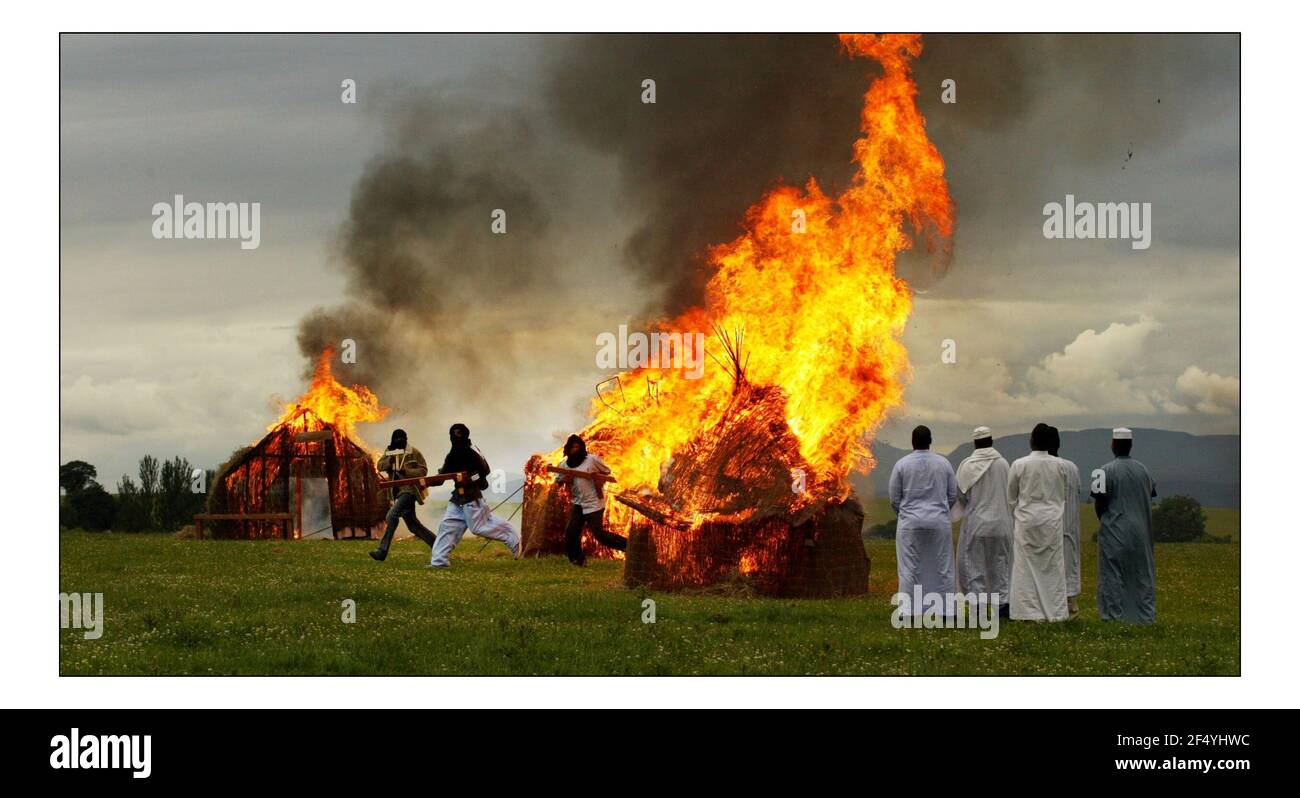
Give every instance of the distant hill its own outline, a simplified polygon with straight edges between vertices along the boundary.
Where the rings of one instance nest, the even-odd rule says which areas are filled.
[[[1144,464],[1152,474],[1159,496],[1188,495],[1210,507],[1240,507],[1240,435],[1195,435],[1158,429],[1134,428],[1135,443],[1133,457]],[[1092,470],[1110,461],[1110,428],[1062,432],[1061,456],[1076,462],[1085,481]],[[871,447],[879,464],[869,476],[851,475],[850,481],[863,496],[884,497],[888,495],[888,477],[895,463],[908,452],[879,442]],[[1028,432],[995,438],[994,446],[1009,462],[1029,454]],[[973,451],[973,443],[964,443],[946,456],[955,467]]]

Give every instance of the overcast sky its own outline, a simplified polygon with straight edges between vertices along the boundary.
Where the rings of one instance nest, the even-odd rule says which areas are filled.
[[[61,460],[88,459],[109,488],[147,452],[215,467],[235,448],[253,441],[304,386],[299,331],[312,312],[397,321],[391,340],[404,342],[403,381],[382,377],[395,420],[361,432],[376,445],[399,423],[428,455],[441,455],[450,423],[463,420],[494,465],[518,472],[527,456],[584,424],[582,410],[603,373],[595,367],[595,335],[643,319],[657,292],[653,258],[637,262],[637,232],[685,202],[673,190],[709,197],[748,144],[722,124],[709,127],[702,162],[666,181],[631,149],[637,130],[600,128],[610,113],[584,118],[585,76],[625,51],[727,93],[693,97],[699,108],[726,108],[748,85],[725,76],[709,37],[663,41],[505,37],[63,37],[61,101]],[[1125,424],[1206,433],[1239,432],[1239,62],[1237,37],[929,37],[915,73],[931,136],[944,156],[958,219],[952,262],[941,278],[917,257],[900,264],[919,292],[905,338],[914,369],[906,401],[880,438],[903,447],[912,424],[929,423],[943,451],[961,443],[976,424],[1021,433],[1041,419],[1067,429]],[[507,254],[512,271],[496,271],[483,253],[464,253],[426,232],[421,244],[442,259],[436,278],[380,303],[365,271],[340,243],[363,203],[367,176],[395,163],[419,169],[442,158],[453,171],[478,158],[498,180],[464,182],[476,192],[514,192],[537,208],[536,239]],[[1042,236],[1043,206],[1069,193],[1081,200],[1151,202],[1154,232],[1150,249],[1135,251],[1124,241],[1058,241]],[[178,194],[196,201],[260,201],[261,246],[246,252],[234,241],[159,241],[151,236],[151,207]],[[817,125],[817,152],[783,144],[791,159],[764,180],[800,181],[828,158],[847,165],[860,105],[836,101]],[[791,58],[780,44],[728,62],[780,66]],[[833,36],[792,42],[791,51],[825,52],[836,71]],[[739,177],[724,184],[747,203],[760,199],[763,183]],[[869,79],[860,64],[836,77],[864,92]],[[957,104],[941,104],[939,81],[957,80]],[[357,80],[358,104],[339,102],[344,78]],[[943,340],[956,341],[957,363],[941,362]],[[808,132],[787,123],[780,132],[796,142]],[[805,128],[811,115],[791,109]]]

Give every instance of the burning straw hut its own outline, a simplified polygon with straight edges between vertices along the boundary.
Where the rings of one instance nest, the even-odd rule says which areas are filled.
[[[844,34],[840,43],[850,56],[871,58],[879,64],[863,97],[860,136],[852,146],[857,172],[841,192],[829,194],[813,179],[803,187],[777,185],[746,211],[738,237],[708,249],[708,277],[700,303],[656,324],[663,331],[758,329],[762,336],[742,360],[738,331],[733,341],[721,334],[729,362],[708,352],[723,368],[691,373],[642,361],[617,377],[618,394],[609,401],[598,391],[583,438],[613,469],[624,489],[607,507],[605,524],[629,535],[624,581],[666,589],[704,587],[741,578],[760,593],[784,596],[841,595],[866,592],[869,564],[860,537],[863,514],[848,485],[848,473],[873,467],[869,443],[892,409],[902,404],[909,362],[901,338],[912,309],[911,289],[895,270],[897,255],[923,241],[940,269],[950,253],[955,211],[944,175],[944,162],[916,105],[911,63],[923,49],[916,34]],[[525,497],[525,524],[541,523],[525,533],[540,546],[553,538],[558,491],[537,489]]]
[[[834,488],[834,481],[822,483],[801,455],[799,441],[787,424],[787,394],[778,386],[757,386],[747,380],[739,333],[734,339],[718,331],[729,358],[720,362],[734,380],[733,396],[718,421],[695,436],[663,466],[657,492],[623,493],[615,498],[637,512],[630,526],[624,581],[630,586],[645,585],[654,589],[675,590],[739,581],[760,594],[787,597],[828,597],[866,593],[871,565],[860,538],[864,514],[856,499],[842,497]]]
[[[379,477],[370,455],[337,427],[304,406],[269,431],[258,443],[240,450],[218,471],[207,499],[206,512],[195,518],[200,530],[210,530],[210,537],[229,539],[300,539],[306,537],[369,537],[381,527],[387,507],[378,490]]]
[[[657,590],[708,588],[721,584],[741,586],[760,594],[787,597],[831,597],[866,593],[871,565],[860,539],[864,514],[857,500],[836,489],[836,480],[820,480],[800,454],[799,441],[786,423],[786,395],[780,387],[755,385],[746,380],[739,338],[717,331],[728,353],[725,367],[735,383],[731,399],[719,420],[696,435],[663,466],[656,490],[625,491],[613,497],[625,508],[619,530],[629,535],[623,581],[630,586],[644,585]],[[523,523],[526,554],[559,554],[564,552],[564,528],[568,510],[567,489],[548,482],[544,459],[539,454],[528,461]],[[597,545],[584,531],[584,547],[591,556],[614,556],[615,552]]]
[[[864,514],[857,500],[815,489],[816,478],[800,457],[798,443],[785,421],[785,394],[777,387],[757,387],[741,383],[732,403],[720,421],[696,437],[667,465],[656,492],[624,493],[615,498],[638,512],[630,527],[624,583],[666,590],[706,587],[720,583],[740,583],[760,594],[787,597],[831,597],[866,593],[871,565],[860,538]]]

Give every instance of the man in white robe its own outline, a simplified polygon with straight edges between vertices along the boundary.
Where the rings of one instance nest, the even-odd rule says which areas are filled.
[[[897,514],[896,550],[899,592],[911,600],[917,585],[923,598],[923,607],[911,607],[913,616],[927,615],[934,607],[925,605],[927,594],[935,594],[946,608],[955,589],[953,547],[950,510],[957,503],[958,493],[954,471],[947,459],[929,450],[932,438],[930,430],[924,426],[917,426],[912,433],[913,452],[900,459],[892,470],[889,483],[891,505]],[[941,608],[938,614],[943,615],[947,612]]]
[[[1011,616],[1012,620],[1059,621],[1068,619],[1064,556],[1063,525],[1066,491],[1066,473],[1059,460],[1048,453],[1050,427],[1040,423],[1031,432],[1031,454],[1015,461],[1011,466],[1008,479],[1008,500],[1013,507],[1014,525],[1014,547],[1011,580]]]
[[[957,556],[957,573],[960,590],[964,593],[977,593],[986,597],[996,593],[998,597],[998,611],[1007,618],[1009,611],[1013,524],[1010,506],[1007,499],[1008,462],[993,446],[991,430],[984,425],[973,430],[974,452],[962,461],[956,471],[956,480],[964,510]]]
[[[1059,457],[1060,441],[1059,431],[1055,427],[1051,427],[1051,443],[1048,453],[1059,459],[1066,472],[1067,487],[1063,531],[1068,613],[1071,620],[1079,615],[1078,598],[1081,591],[1080,562],[1081,550],[1080,508],[1081,488],[1080,475],[1077,465],[1069,460]]]

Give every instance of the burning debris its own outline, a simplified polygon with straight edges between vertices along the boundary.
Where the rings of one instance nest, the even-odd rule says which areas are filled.
[[[911,291],[893,270],[897,254],[913,246],[913,234],[945,247],[954,227],[941,155],[925,134],[925,122],[916,107],[909,62],[922,51],[919,35],[844,35],[840,40],[848,55],[873,57],[884,71],[868,88],[861,120],[863,136],[853,146],[858,172],[844,193],[828,197],[813,179],[802,189],[779,186],[748,211],[740,237],[709,250],[710,273],[704,304],[660,325],[665,330],[759,330],[743,353],[741,335],[719,334],[726,356],[709,353],[720,366],[692,381],[680,369],[644,367],[620,375],[617,402],[601,394],[591,405],[592,421],[581,434],[627,488],[605,514],[608,527],[629,537],[625,581],[665,589],[705,586],[740,576],[761,592],[776,595],[816,596],[866,592],[869,565],[859,537],[864,514],[848,488],[848,472],[874,465],[866,443],[901,399],[908,372],[907,354],[899,339],[911,310]],[[524,517],[525,538],[531,551],[549,551],[562,518],[562,492],[534,478],[558,453],[529,461]]]

